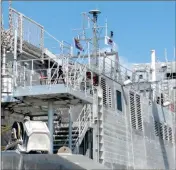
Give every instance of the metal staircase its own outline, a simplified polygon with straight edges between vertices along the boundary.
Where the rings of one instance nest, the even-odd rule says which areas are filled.
[[[78,117],[76,121],[72,123],[72,152],[75,153],[79,153],[79,147],[88,129],[91,125],[92,121],[92,118],[91,105],[84,105],[84,106]],[[61,126],[57,125],[55,126],[54,135],[53,133],[54,141],[54,153],[56,153],[59,148],[63,146],[69,146],[69,123],[67,122],[63,123],[62,122]]]

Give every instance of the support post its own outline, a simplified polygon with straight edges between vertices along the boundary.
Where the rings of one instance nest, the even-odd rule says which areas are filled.
[[[52,101],[48,101],[48,126],[50,133],[50,154],[53,154],[53,102]]]
[[[153,102],[155,100],[156,90],[156,59],[155,50],[151,50],[151,62],[152,76],[152,81],[153,95]]]
[[[91,134],[92,136],[91,131],[90,129],[88,132],[88,141],[89,155],[90,160],[92,158],[91,154],[92,156],[92,144],[91,146],[92,138]]]
[[[72,152],[72,122],[71,109],[69,109],[69,147],[71,150]]]
[[[17,73],[17,36],[18,34],[16,29],[15,31],[14,44],[14,55],[13,68],[13,75],[14,77],[13,82],[14,80],[13,85],[14,86],[16,87],[16,83]]]

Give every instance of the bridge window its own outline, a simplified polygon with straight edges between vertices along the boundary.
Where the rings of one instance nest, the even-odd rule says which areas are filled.
[[[176,73],[166,73],[166,78],[169,79],[176,79]]]
[[[117,105],[117,109],[120,111],[122,111],[122,101],[121,92],[117,90],[116,91],[116,95]]]

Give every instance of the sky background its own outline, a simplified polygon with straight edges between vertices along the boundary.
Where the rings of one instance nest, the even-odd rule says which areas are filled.
[[[119,51],[119,55],[127,62],[132,63],[139,63],[150,62],[150,50],[155,49],[159,61],[164,61],[164,49],[166,48],[169,61],[174,59],[174,49],[176,37],[175,33],[176,31],[176,8],[176,2],[170,1],[171,2],[163,1],[140,2],[138,1],[114,1],[110,2],[102,1],[93,1],[95,2],[87,1],[83,2],[79,1],[75,2],[47,1],[40,1],[36,2],[32,1],[26,2],[18,2],[16,1],[12,3],[12,7],[44,26],[45,29],[59,40],[64,40],[71,43],[74,35],[72,29],[81,27],[81,13],[97,8],[102,12],[101,14],[100,25],[103,25],[103,23],[107,17],[108,23],[109,31],[114,30],[114,39],[118,46]],[[5,27],[7,26],[8,8],[8,2],[3,2],[3,7],[4,15],[3,13]]]

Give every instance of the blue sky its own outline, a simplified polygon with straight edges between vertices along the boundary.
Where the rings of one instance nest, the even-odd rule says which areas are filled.
[[[38,22],[45,27],[46,30],[60,40],[65,40],[72,43],[73,33],[72,29],[81,27],[81,12],[87,12],[92,9],[98,8],[102,12],[101,17],[101,21],[105,21],[106,17],[108,20],[109,31],[112,30],[114,31],[114,38],[119,48],[119,55],[121,56],[130,62],[150,62],[150,50],[155,48],[158,59],[160,60],[164,60],[164,48],[167,48],[168,59],[172,61],[174,56],[173,54],[175,43],[175,36],[176,26],[175,22],[176,18],[175,7],[176,7],[175,2],[159,1],[152,2],[126,1],[114,1],[110,2],[102,1],[93,2],[89,1],[76,2],[46,1],[40,1],[36,2],[32,1],[26,2],[20,2],[15,1],[12,5],[15,9]],[[3,1],[4,19],[7,19],[7,12],[8,3]]]

